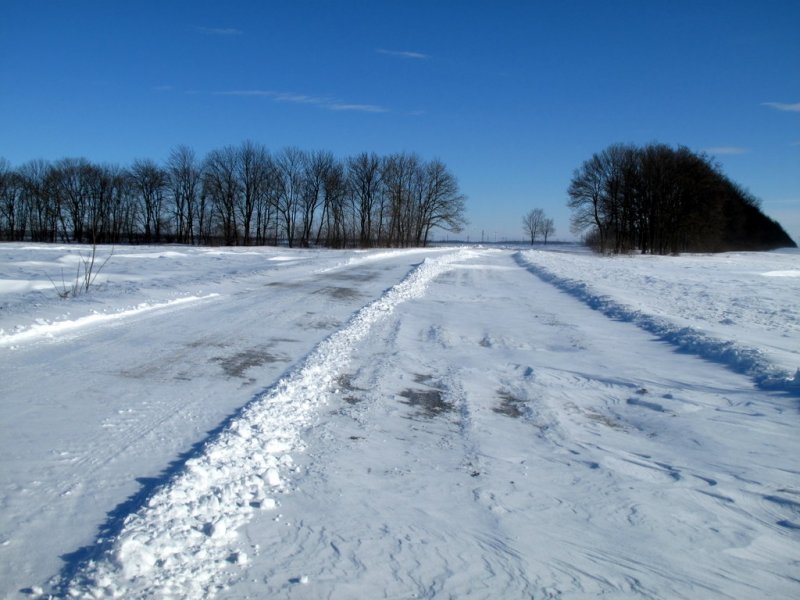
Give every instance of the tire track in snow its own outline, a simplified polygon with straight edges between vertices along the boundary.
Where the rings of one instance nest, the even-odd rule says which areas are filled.
[[[228,579],[225,570],[233,564],[245,564],[248,556],[238,548],[237,529],[250,520],[256,511],[275,507],[274,494],[286,491],[280,475],[293,467],[291,453],[303,448],[301,434],[325,399],[325,394],[346,365],[356,344],[367,335],[373,325],[384,319],[401,303],[421,296],[433,279],[473,253],[466,249],[439,257],[426,259],[402,281],[356,314],[345,328],[335,333],[317,346],[298,369],[281,380],[268,392],[245,408],[219,435],[208,442],[199,455],[186,461],[184,469],[150,498],[143,507],[126,518],[120,533],[110,540],[99,539],[97,558],[87,561],[69,581],[60,582],[61,592],[72,597],[150,597],[154,596],[209,597],[223,589]]]
[[[480,444],[473,431],[471,401],[462,384],[463,371],[452,359],[461,355],[447,341],[448,330],[435,331],[406,312],[431,301],[434,291],[374,329],[351,360],[358,372],[343,387],[355,395],[335,409],[305,438],[314,457],[306,456],[312,467],[299,481],[300,492],[282,506],[284,520],[288,526],[266,545],[264,533],[251,529],[252,539],[271,549],[268,572],[258,571],[258,584],[243,583],[244,596],[291,597],[298,573],[309,577],[315,598],[374,597],[533,597],[533,587],[527,576],[525,562],[492,510],[490,497],[481,498],[479,476],[485,469]]]
[[[646,314],[617,302],[606,296],[593,292],[586,283],[561,277],[528,259],[523,252],[516,252],[513,257],[519,265],[546,282],[574,297],[608,317],[631,323],[682,350],[726,366],[738,373],[750,377],[758,387],[765,390],[782,391],[795,395],[800,395],[800,368],[793,374],[787,372],[766,360],[760,350],[743,346],[733,341],[714,338],[700,331],[687,327],[681,327],[662,318]]]

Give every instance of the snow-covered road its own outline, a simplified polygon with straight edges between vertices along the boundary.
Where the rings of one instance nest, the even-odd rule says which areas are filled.
[[[118,529],[124,519],[233,415],[295,365],[321,341],[341,327],[357,309],[403,278],[421,258],[416,254],[383,254],[342,260],[341,256],[315,260],[275,261],[268,268],[209,280],[208,265],[181,280],[181,271],[172,277],[176,293],[202,284],[204,300],[193,302],[143,302],[150,310],[116,310],[53,322],[47,320],[6,336],[14,340],[1,349],[4,402],[0,403],[0,455],[2,459],[0,538],[0,594],[5,595],[43,581],[67,564],[68,571],[89,555],[96,538]],[[84,308],[73,304],[73,312]]]
[[[83,596],[286,598],[421,597],[454,598],[626,597],[687,598],[796,597],[800,592],[800,483],[797,397],[790,391],[764,391],[747,375],[678,349],[630,319],[613,319],[537,275],[536,257],[512,250],[465,249],[364,255],[305,264],[288,263],[205,288],[198,301],[95,326],[68,340],[30,342],[4,354],[2,367],[13,402],[2,404],[3,500],[0,593],[34,590],[56,572],[55,591]]]
[[[768,591],[776,598],[797,594],[798,534],[797,411],[782,398],[754,391],[751,381],[705,361],[679,353],[631,325],[608,320],[521,269],[507,252],[485,252],[437,279],[424,298],[401,306],[359,346],[334,396],[305,439],[309,449],[292,493],[282,501],[280,520],[268,515],[251,521],[242,532],[255,555],[226,595],[313,598],[391,597],[496,598],[634,596],[671,598],[752,597]],[[309,585],[295,585],[305,575]]]

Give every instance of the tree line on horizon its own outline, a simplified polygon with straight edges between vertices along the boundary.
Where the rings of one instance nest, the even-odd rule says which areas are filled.
[[[269,245],[347,247],[402,247],[427,245],[434,227],[457,233],[465,226],[465,196],[460,192],[457,180],[441,160],[424,160],[414,153],[398,153],[385,156],[364,152],[341,160],[328,151],[305,151],[291,146],[273,154],[260,144],[248,140],[238,145],[211,150],[201,161],[189,146],[175,146],[164,165],[149,159],[136,160],[128,167],[93,163],[84,158],[66,158],[53,162],[34,160],[15,168],[0,157],[0,240],[17,241],[99,243],[177,243],[207,245]]]
[[[664,144],[651,144],[643,147],[615,144],[594,155],[575,170],[568,191],[572,231],[600,252],[622,253],[636,251],[653,254],[674,254],[682,252],[715,252],[737,250],[764,250],[797,246],[779,224],[762,213],[758,199],[730,179],[704,154],[695,153],[683,146],[674,149]]]

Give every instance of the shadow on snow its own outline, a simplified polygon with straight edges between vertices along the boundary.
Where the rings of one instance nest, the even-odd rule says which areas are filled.
[[[212,442],[236,420],[254,402],[260,399],[282,381],[295,369],[292,368],[278,378],[273,385],[254,394],[249,401],[229,415],[215,428],[207,432],[207,436],[193,445],[186,451],[180,454],[172,461],[155,477],[140,477],[135,479],[140,485],[139,490],[108,512],[105,521],[99,528],[94,542],[75,551],[59,556],[65,563],[58,575],[53,578],[53,594],[58,597],[67,597],[70,585],[74,583],[89,583],[80,581],[81,574],[85,567],[92,562],[108,558],[117,537],[123,530],[126,518],[148,504],[148,500],[184,470],[186,462],[201,455],[208,444]],[[298,364],[302,365],[304,361],[300,360]]]

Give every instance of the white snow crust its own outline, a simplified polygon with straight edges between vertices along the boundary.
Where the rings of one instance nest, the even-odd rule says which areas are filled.
[[[629,321],[688,351],[725,364],[752,377],[761,385],[779,389],[800,387],[800,357],[800,321],[797,300],[800,296],[800,280],[787,280],[797,269],[771,270],[777,267],[792,267],[800,263],[800,250],[791,249],[765,253],[731,253],[716,255],[685,255],[680,257],[638,256],[604,258],[599,269],[597,257],[578,253],[567,254],[531,251],[520,255],[519,261],[542,278],[612,318]]]
[[[338,251],[164,247],[117,248],[89,293],[62,301],[50,282],[72,271],[87,248],[4,243],[0,251],[0,459],[0,597],[153,598],[532,598],[793,598],[800,595],[800,504],[798,368],[800,364],[800,254],[795,251],[666,257],[596,257],[576,248],[438,248],[402,251]]]

